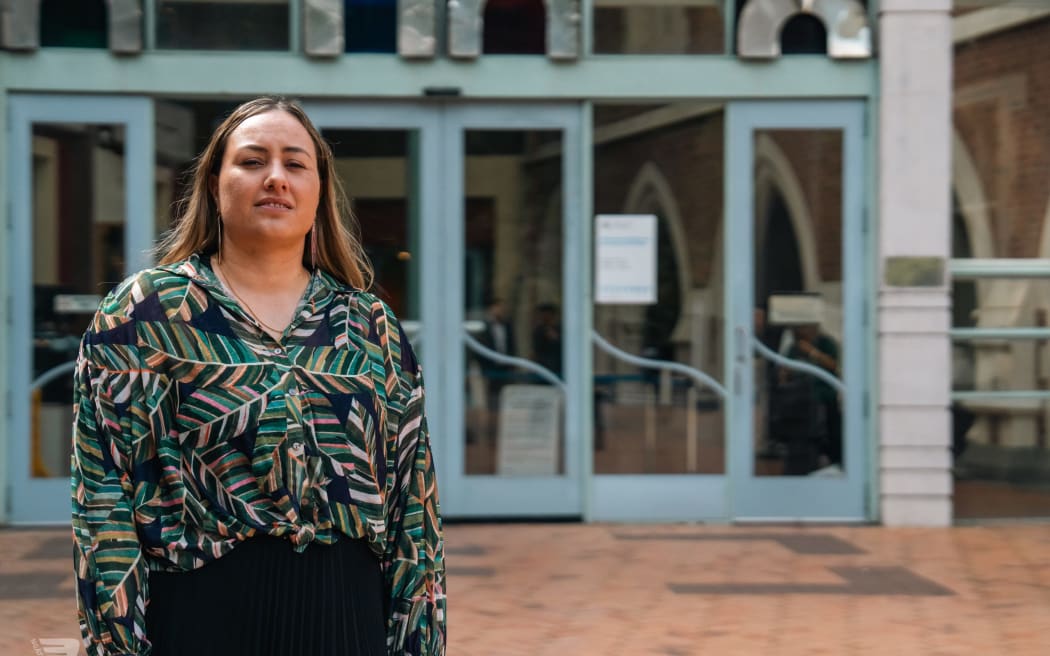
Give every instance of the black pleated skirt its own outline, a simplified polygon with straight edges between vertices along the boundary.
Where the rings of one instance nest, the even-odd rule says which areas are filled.
[[[155,656],[386,656],[385,641],[384,585],[379,563],[364,540],[344,538],[331,546],[310,544],[302,554],[295,553],[289,540],[266,536],[252,538],[234,548],[232,552],[197,570],[178,573],[150,572],[146,630]]]

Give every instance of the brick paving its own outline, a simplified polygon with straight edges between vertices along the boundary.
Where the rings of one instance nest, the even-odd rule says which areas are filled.
[[[896,529],[872,527],[521,524],[469,525],[448,526],[450,656],[579,655],[830,655],[877,654],[913,656],[980,655],[1050,655],[1050,525],[1004,525],[942,529]],[[33,639],[76,637],[67,530],[3,529],[0,540],[0,655],[36,655]]]

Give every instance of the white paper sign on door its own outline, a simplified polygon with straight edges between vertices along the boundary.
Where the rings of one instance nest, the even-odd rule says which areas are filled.
[[[595,217],[595,302],[606,304],[653,304],[657,302],[657,217],[653,215],[603,215]]]
[[[558,468],[558,453],[561,422],[561,393],[558,388],[547,385],[514,384],[503,387],[500,392],[499,409],[497,471],[500,476],[519,476],[556,475]]]

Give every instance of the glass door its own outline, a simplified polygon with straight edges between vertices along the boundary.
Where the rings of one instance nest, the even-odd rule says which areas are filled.
[[[440,294],[448,317],[442,350],[447,361],[444,402],[449,413],[446,474],[442,482],[443,508],[452,516],[582,516],[580,468],[582,435],[581,391],[585,337],[582,312],[586,275],[580,268],[582,244],[580,207],[579,108],[541,105],[515,106],[447,106],[443,124],[444,227],[448,236],[441,244],[448,285]]]
[[[579,355],[583,332],[580,312],[585,276],[577,270],[581,241],[579,216],[578,108],[546,107],[328,103],[308,102],[306,109],[333,148],[338,169],[360,223],[362,239],[376,269],[376,292],[394,308],[421,359],[427,384],[427,408],[444,516],[581,516],[579,428]]]
[[[590,225],[594,247],[593,366],[593,478],[590,518],[602,521],[699,521],[726,518],[726,432],[729,426],[726,402],[724,340],[727,300],[724,290],[724,138],[726,111],[724,103],[703,101],[646,104],[598,103],[593,106],[592,142],[595,217]]]
[[[155,232],[153,133],[153,108],[151,99],[52,96],[11,96],[8,143],[12,221],[7,243],[13,306],[8,368],[12,414],[7,426],[10,435],[12,523],[64,523],[69,521],[72,406],[72,375],[80,341],[102,297],[130,272],[146,267]]]
[[[863,103],[847,101],[803,102],[731,102],[727,134],[727,297],[732,299],[733,330],[727,335],[731,365],[732,427],[730,450],[731,516],[738,520],[860,520],[866,518],[865,489],[868,467],[865,429],[866,365],[864,309],[867,302],[864,211],[867,188],[864,173]]]
[[[440,110],[406,103],[368,104],[314,101],[303,106],[332,148],[337,171],[359,225],[362,242],[376,273],[373,291],[394,310],[422,364],[426,383],[428,417],[444,511],[446,469],[443,437],[448,419],[444,386],[439,383],[445,365],[441,347],[444,316],[444,260],[440,244],[445,237],[439,203],[443,186],[440,153]]]

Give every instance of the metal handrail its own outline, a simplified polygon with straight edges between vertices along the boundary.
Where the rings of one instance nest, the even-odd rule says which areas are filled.
[[[1050,259],[1023,258],[1015,259],[984,259],[958,258],[949,260],[949,270],[953,280],[1004,279],[1050,279]],[[949,334],[955,340],[1008,339],[1050,339],[1050,328],[1023,327],[1018,328],[952,328]],[[1026,400],[1050,400],[1050,390],[997,390],[975,391],[952,391],[951,400],[964,402]]]
[[[76,369],[76,361],[72,360],[55,366],[47,370],[36,378],[31,382],[29,391],[33,392],[54,380],[71,372]]]
[[[1050,328],[954,328],[949,331],[950,337],[954,340],[972,340],[995,339],[1015,340],[1036,339],[1050,339]]]
[[[1010,279],[1025,278],[1050,278],[1050,259],[951,259],[949,263],[949,271],[952,278],[956,280],[966,280],[990,278],[1006,278]]]
[[[785,368],[808,374],[820,379],[834,388],[844,395],[847,389],[842,381],[827,371],[814,365],[781,355],[768,347],[756,338],[752,337],[753,346],[762,356]]]
[[[614,346],[603,338],[597,331],[592,331],[592,338],[596,345],[605,352],[626,362],[640,367],[664,370],[680,373],[693,379],[702,387],[709,387],[715,391],[724,399],[727,394],[726,389],[714,378],[703,372],[683,364],[641,357],[626,352]]]
[[[520,367],[538,375],[544,380],[559,388],[562,392],[566,393],[566,384],[552,372],[541,365],[527,359],[500,353],[485,346],[464,329],[463,336],[464,342],[471,351],[499,364]]]
[[[413,348],[417,351],[420,351],[423,340],[422,322],[417,320],[405,319],[400,322],[401,327]]]
[[[996,390],[982,391],[977,390],[973,391],[954,391],[950,394],[953,401],[969,401],[973,402],[982,401],[1039,400],[1050,400],[1050,390]]]

